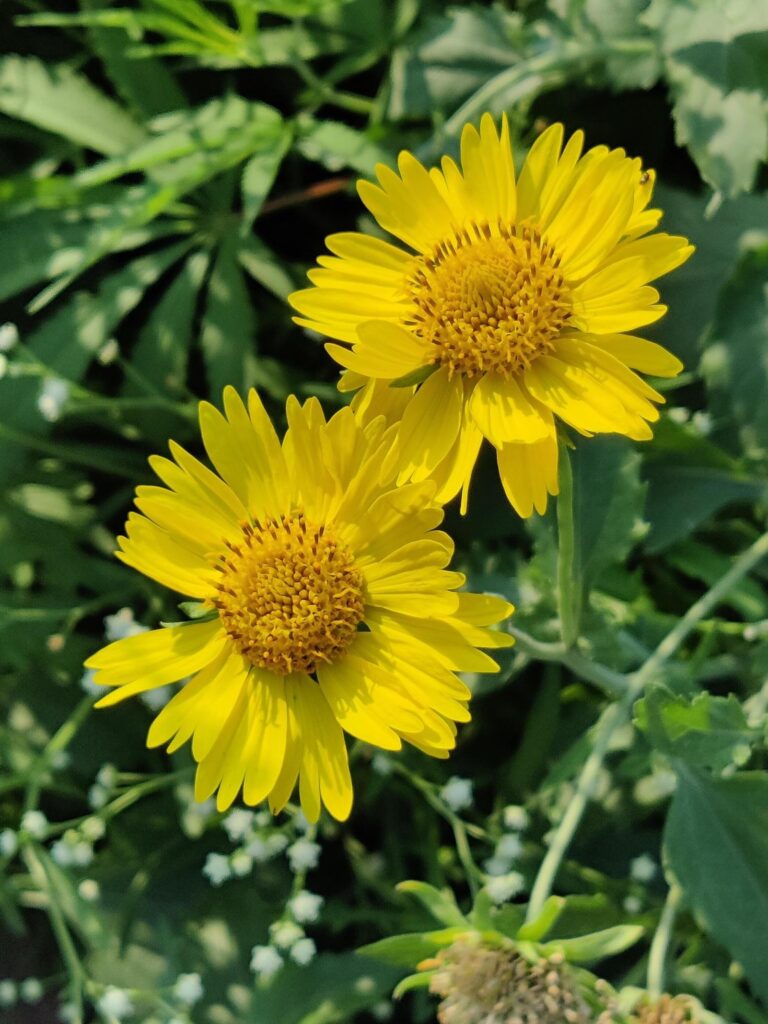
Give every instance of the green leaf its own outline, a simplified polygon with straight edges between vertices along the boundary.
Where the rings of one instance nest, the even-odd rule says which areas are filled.
[[[449,927],[461,927],[468,928],[468,921],[459,909],[452,892],[446,889],[440,890],[424,882],[416,881],[403,881],[396,886],[397,890],[415,896],[437,921]]]
[[[665,61],[665,71],[674,103],[673,111],[678,142],[688,147],[705,181],[729,196],[751,188],[758,168],[768,152],[768,61],[768,10],[764,4],[745,2],[730,3],[726,13],[720,0],[653,0],[642,20],[656,31]]]
[[[622,439],[607,437],[595,437],[584,441],[580,439],[571,455],[574,483],[574,515],[578,558],[584,587],[587,592],[599,579],[601,572],[612,565],[623,563],[644,529],[643,518],[645,487],[639,477],[640,455]]]
[[[382,960],[398,966],[414,967],[423,960],[433,957],[438,950],[451,944],[468,930],[466,924],[462,927],[453,927],[430,932],[406,934],[385,938],[359,948],[357,952],[362,955]]]
[[[261,285],[280,299],[285,299],[289,293],[297,287],[296,283],[287,272],[279,258],[259,239],[254,237],[242,241],[238,250],[238,258],[242,266],[251,277]]]
[[[723,946],[742,966],[756,994],[768,1002],[768,946],[765,941],[765,922],[768,918],[768,776],[761,772],[742,773],[727,779],[714,779],[680,762],[676,766],[678,785],[666,823],[665,848],[669,866],[685,892],[686,899],[711,935],[713,941]]]
[[[689,700],[660,686],[651,688],[635,706],[635,721],[654,748],[670,757],[679,758],[691,766],[721,771],[734,763],[744,763],[750,752],[750,744],[758,738],[757,731],[749,727],[742,706],[734,695],[720,697],[704,692]]]
[[[233,235],[227,238],[219,249],[208,284],[206,303],[201,326],[201,345],[207,370],[209,393],[215,402],[219,400],[224,387],[234,381],[241,391],[258,382],[259,372],[256,350],[256,318],[237,258],[237,238]]]
[[[563,897],[551,896],[544,902],[540,913],[534,920],[522,926],[516,935],[519,939],[536,942],[541,941],[554,926],[566,905],[566,901]]]
[[[283,124],[277,138],[270,136],[266,139],[263,147],[255,152],[248,161],[243,170],[241,184],[243,211],[241,226],[241,235],[246,236],[250,233],[254,221],[271,189],[283,159],[288,151],[292,140],[292,135],[287,125]]]
[[[692,578],[700,581],[711,587],[727,572],[733,560],[727,555],[705,544],[689,540],[675,546],[667,551],[666,557],[670,565]],[[768,617],[768,597],[762,587],[753,579],[746,577],[738,582],[722,599],[722,606],[734,609],[747,621],[757,621]]]
[[[298,119],[299,132],[297,140],[297,148],[306,159],[323,164],[327,169],[336,172],[349,167],[366,176],[372,176],[377,163],[382,162],[391,163],[392,154],[369,139],[365,134],[346,125],[330,120],[318,121],[305,115]]]
[[[35,58],[11,55],[0,58],[0,111],[62,136],[78,144],[108,155],[123,152],[141,141],[144,133],[142,128],[119,106],[99,91],[83,76],[62,65],[47,65]]]
[[[739,427],[742,444],[748,452],[762,455],[768,451],[768,404],[765,399],[768,392],[768,246],[744,255],[733,276],[721,293],[702,360],[702,369],[713,400],[713,412],[719,418],[734,418]]]
[[[636,943],[644,933],[643,927],[638,925],[620,925],[574,938],[553,940],[538,947],[540,952],[547,956],[561,952],[570,963],[586,963],[598,961],[621,953]]]
[[[400,981],[393,991],[393,998],[400,1000],[407,992],[422,988],[426,988],[430,985],[434,972],[430,971],[423,971],[419,973],[410,975]]]

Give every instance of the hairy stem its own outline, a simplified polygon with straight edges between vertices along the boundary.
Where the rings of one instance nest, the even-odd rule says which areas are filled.
[[[679,887],[673,883],[669,890],[659,923],[652,941],[649,956],[647,976],[647,988],[649,996],[653,999],[659,999],[664,991],[664,982],[667,954],[682,893]]]

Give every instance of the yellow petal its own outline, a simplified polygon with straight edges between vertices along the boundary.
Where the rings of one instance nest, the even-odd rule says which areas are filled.
[[[461,423],[463,396],[463,388],[459,376],[450,378],[447,369],[443,368],[432,374],[420,387],[407,407],[400,425],[396,447],[400,468],[399,482],[403,482],[409,478],[416,482],[426,479],[450,450],[458,434]]]
[[[684,369],[683,363],[674,355],[658,344],[636,336],[623,334],[610,334],[608,335],[588,335],[584,337],[592,347],[603,349],[631,368],[653,376],[664,377],[675,377]]]
[[[494,446],[499,447],[510,442],[521,443],[530,443],[542,440],[551,433],[551,412],[532,401],[525,391],[515,379],[508,379],[494,373],[487,373],[479,381],[473,391],[469,401],[469,411],[477,427]]]
[[[557,475],[558,449],[555,433],[549,439],[529,445],[509,444],[497,450],[497,461],[500,476],[505,493],[511,505],[523,519],[532,515],[534,510],[543,515],[546,511],[548,496],[558,494],[558,479]]]

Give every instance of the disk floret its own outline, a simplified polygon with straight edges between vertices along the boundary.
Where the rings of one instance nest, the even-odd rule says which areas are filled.
[[[407,325],[434,348],[434,361],[448,368],[451,375],[458,373],[471,378],[493,371],[508,378],[528,368],[537,357],[553,349],[555,340],[569,321],[571,309],[569,291],[559,267],[560,261],[552,246],[526,225],[514,231],[502,230],[496,233],[477,226],[438,245],[430,255],[417,258],[407,286],[416,310]]]
[[[696,1011],[696,1003],[686,995],[672,996],[664,994],[656,1001],[645,1001],[635,1008],[631,1018],[632,1024],[698,1024],[699,1017]]]
[[[319,663],[333,663],[347,650],[364,615],[363,578],[350,551],[324,527],[309,521],[300,510],[294,514],[242,526],[242,540],[227,543],[227,551],[216,564],[221,575],[216,603],[222,623],[238,650],[255,665],[284,676],[296,672],[313,673]]]
[[[430,984],[430,991],[442,997],[437,1016],[441,1024],[590,1024],[594,1016],[579,991],[578,981],[562,957],[555,954],[533,965],[513,949],[491,948],[461,938],[437,956],[438,966]]]

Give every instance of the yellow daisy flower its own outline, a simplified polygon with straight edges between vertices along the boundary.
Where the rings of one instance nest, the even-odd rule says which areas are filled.
[[[105,706],[189,676],[184,686],[160,712],[149,730],[148,746],[168,744],[171,752],[190,740],[197,767],[194,795],[201,802],[217,791],[217,808],[228,808],[241,790],[246,803],[254,805],[267,798],[274,813],[286,804],[298,780],[301,803],[308,820],[317,820],[322,804],[340,821],[351,812],[352,787],[343,732],[388,750],[400,750],[403,739],[431,756],[444,758],[455,745],[456,722],[467,722],[469,691],[456,672],[497,672],[498,664],[478,648],[510,646],[510,635],[485,628],[508,617],[513,607],[500,598],[457,591],[465,576],[446,569],[454,550],[450,537],[436,529],[444,515],[433,501],[433,481],[397,486],[393,475],[380,472],[394,435],[381,416],[363,426],[347,407],[327,421],[317,400],[287,402],[288,429],[282,445],[255,390],[245,406],[232,387],[224,392],[224,416],[207,402],[200,405],[201,436],[215,473],[172,441],[172,459],[153,457],[149,462],[165,486],[141,486],[117,558],[200,604],[201,619],[121,639],[88,659],[97,683],[116,688],[96,705]]]
[[[546,510],[547,496],[558,491],[557,417],[583,435],[618,433],[637,440],[650,439],[662,396],[633,371],[672,377],[683,368],[678,359],[658,345],[629,333],[657,320],[666,311],[650,282],[681,264],[694,251],[685,238],[652,232],[662,212],[648,207],[655,177],[622,150],[598,146],[582,154],[584,134],[576,131],[563,148],[563,125],[553,125],[534,142],[517,181],[506,121],[498,132],[490,115],[483,116],[479,130],[467,124],[461,136],[461,169],[450,157],[429,171],[407,151],[399,154],[398,172],[379,164],[377,185],[361,180],[358,194],[381,226],[409,248],[357,233],[332,234],[326,241],[330,251],[309,274],[313,286],[290,296],[299,323],[345,344],[327,344],[330,355],[349,372],[346,388],[379,381],[417,387],[403,414],[392,459],[399,462],[399,481],[419,481],[437,473],[441,502],[463,490],[462,510],[466,510],[468,484],[483,438],[494,444],[501,479],[510,502],[521,516]]]

